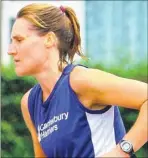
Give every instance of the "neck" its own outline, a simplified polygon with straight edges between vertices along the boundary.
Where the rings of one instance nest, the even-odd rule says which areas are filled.
[[[42,68],[42,71],[34,75],[34,76],[40,85],[42,89],[43,99],[44,102],[48,97],[52,91],[56,83],[59,79],[62,73],[59,69],[58,64],[58,62],[53,63],[52,61],[52,64],[49,64],[49,61],[44,64],[44,68]],[[63,64],[63,68],[65,68],[67,64]]]

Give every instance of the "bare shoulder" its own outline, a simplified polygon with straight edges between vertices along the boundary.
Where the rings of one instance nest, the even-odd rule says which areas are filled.
[[[21,109],[23,113],[26,113],[26,110],[28,110],[28,99],[31,89],[27,91],[23,96],[21,100]]]
[[[26,107],[28,104],[28,99],[30,92],[32,89],[31,89],[27,91],[23,96],[21,100],[21,108],[26,108]]]
[[[88,73],[88,69],[84,67],[80,66],[76,66],[73,70],[70,75],[70,84],[72,88],[76,93],[80,93],[79,90],[80,92],[80,87],[82,86],[86,86],[84,85],[85,83],[83,82],[87,80],[87,78],[86,77]]]
[[[109,76],[110,79],[115,77],[116,76],[112,74],[98,69],[91,68],[87,68],[80,66],[76,66],[72,72],[71,71],[70,82],[71,86],[75,92],[79,94],[80,92],[80,94],[89,89],[86,88],[89,88],[100,85],[101,83],[101,85],[107,81]]]
[[[92,106],[97,103],[99,104],[106,105],[119,105],[125,107],[136,109],[140,108],[142,102],[144,102],[147,98],[147,84],[143,82],[137,80],[125,78],[97,69],[85,68],[78,66],[71,72],[70,81],[70,83],[72,88],[76,93],[80,99],[81,100],[87,102],[88,107]]]
[[[28,108],[28,99],[30,92],[32,89],[31,89],[27,91],[23,96],[21,100],[21,109],[23,117],[27,127],[28,127],[30,131],[31,131],[33,127],[33,123],[32,123]]]
[[[100,89],[100,85],[103,86],[103,83],[101,82],[104,82],[102,78],[107,78],[106,74],[109,74],[105,72],[98,69],[88,68],[86,68],[82,66],[76,66],[73,70],[70,75],[70,84],[73,90],[77,95],[81,103],[85,106],[90,109],[93,109],[93,106],[96,104],[100,105],[98,104],[104,105],[102,103],[96,102],[96,97],[94,96],[98,95],[99,92],[96,90],[96,86],[98,90]],[[102,108],[105,106],[101,107],[101,105],[100,108]]]

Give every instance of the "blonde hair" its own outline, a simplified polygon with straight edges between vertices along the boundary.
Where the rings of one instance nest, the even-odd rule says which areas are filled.
[[[80,26],[77,18],[75,13],[73,9],[69,7],[63,7],[63,9],[61,9],[55,6],[47,4],[38,4],[34,3],[24,7],[18,12],[17,17],[17,18],[21,18],[22,17],[30,21],[33,25],[40,35],[44,35],[50,31],[54,32],[59,40],[58,48],[60,53],[59,55],[60,61],[59,69],[62,70],[62,63],[68,63],[69,60],[72,64],[74,56],[76,53],[83,58],[87,58],[83,55],[81,48],[81,47]],[[68,61],[67,60],[66,58],[68,58]]]

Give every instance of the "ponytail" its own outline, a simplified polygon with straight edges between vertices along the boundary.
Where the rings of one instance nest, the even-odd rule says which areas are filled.
[[[69,36],[72,34],[73,38],[72,36],[72,39],[70,43],[70,46],[65,54],[68,56],[68,60],[72,63],[73,61],[74,55],[77,54],[84,59],[88,59],[83,55],[81,48],[81,43],[80,30],[80,26],[77,18],[75,13],[73,9],[69,7],[65,7],[61,6],[60,8],[63,13],[70,22],[70,26],[69,34],[68,33],[67,36],[68,39],[68,34]],[[64,52],[63,54],[62,52],[61,57],[64,57],[65,60]],[[70,33],[70,32],[73,32],[71,34]]]

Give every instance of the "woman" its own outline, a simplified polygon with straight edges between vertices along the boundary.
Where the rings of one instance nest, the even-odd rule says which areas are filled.
[[[31,76],[35,77],[39,84],[36,85],[25,94],[21,101],[21,107],[23,116],[26,124],[32,136],[35,157],[121,157],[135,157],[135,152],[147,142],[147,84],[135,80],[122,78],[109,73],[98,70],[85,67],[81,65],[76,65],[72,64],[73,58],[76,53],[82,57],[81,48],[80,27],[74,11],[68,7],[57,7],[45,4],[31,4],[23,8],[18,12],[17,17],[13,26],[11,36],[12,42],[10,45],[8,53],[13,56],[17,76]],[[138,118],[131,130],[126,134],[117,106],[112,105],[119,105],[123,107],[140,110]]]

